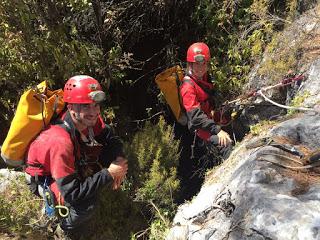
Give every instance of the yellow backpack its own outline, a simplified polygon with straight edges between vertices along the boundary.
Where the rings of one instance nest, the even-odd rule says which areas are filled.
[[[25,154],[29,145],[34,138],[47,126],[54,114],[58,114],[64,109],[63,94],[62,89],[52,91],[48,89],[46,81],[43,81],[34,88],[24,92],[19,101],[14,118],[13,119],[7,136],[1,148],[1,156],[8,165],[15,167],[23,165],[24,163]]]
[[[181,104],[180,93],[180,92],[179,88],[182,82],[184,76],[184,72],[182,68],[178,65],[167,69],[156,76],[155,81],[165,98],[167,103],[172,111],[176,119],[180,124],[185,125],[187,124],[187,120],[186,115],[184,109]]]

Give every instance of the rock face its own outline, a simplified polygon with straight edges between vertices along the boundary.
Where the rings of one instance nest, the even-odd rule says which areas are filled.
[[[316,167],[297,171],[282,167],[270,161],[278,161],[284,165],[301,167],[302,163],[297,165],[290,160],[280,158],[278,154],[287,156],[296,159],[297,157],[276,147],[270,145],[248,149],[243,145],[236,149],[228,160],[210,176],[198,195],[192,202],[180,206],[167,239],[211,240],[234,239],[291,239],[320,239],[320,167]],[[273,138],[280,137],[288,140],[284,146],[294,147],[296,149],[302,149],[312,152],[320,147],[320,116],[302,116],[304,117],[289,120],[284,122],[269,132],[268,137]],[[260,136],[250,141],[257,141]]]
[[[297,117],[284,121],[270,129],[266,134],[250,139],[244,139],[243,143],[235,149],[230,157],[220,166],[209,173],[205,183],[198,195],[190,202],[180,206],[166,240],[239,240],[243,239],[256,240],[264,239],[275,240],[304,240],[320,239],[320,150],[320,114],[306,112]],[[320,31],[319,18],[314,13],[318,13],[319,7],[305,14],[283,33],[291,44],[300,42],[301,57],[298,62],[301,71],[296,72],[305,74],[306,80],[295,91],[296,95],[301,97],[300,105],[306,107],[313,108],[320,104],[320,61],[318,53],[320,44]],[[267,108],[261,105],[258,109],[251,110],[247,114],[253,117],[260,112],[260,116],[251,119],[252,124],[262,119],[266,119],[280,111],[271,106]],[[252,70],[251,81],[248,88],[266,86],[265,79],[269,77],[258,75],[259,64]]]
[[[276,46],[272,46],[273,50],[267,50],[259,64],[254,67],[249,75],[249,81],[244,87],[245,92],[251,89],[258,89],[278,83],[290,72],[294,75],[303,75],[308,80],[287,88],[276,88],[268,92],[267,96],[282,104],[289,104],[297,93],[301,98],[300,105],[311,107],[320,102],[320,97],[314,98],[315,93],[319,92],[320,85],[315,82],[318,80],[320,63],[319,59],[320,49],[320,23],[319,19],[320,9],[319,3],[316,7],[306,12],[302,15],[275,38]],[[247,109],[246,115],[248,124],[254,124],[262,120],[272,120],[281,114],[285,114],[287,110],[276,107],[266,102],[261,102],[262,98],[258,97],[255,101],[256,104]],[[286,65],[282,68],[276,65]],[[306,101],[301,100],[306,98]]]
[[[23,177],[24,175],[24,173],[15,171],[8,169],[0,169],[0,193],[3,192],[10,183],[19,177]]]
[[[300,91],[299,90],[298,96],[304,96],[303,103],[303,105],[310,107],[314,106],[315,104],[318,105],[320,104],[320,93],[319,95],[320,89],[319,79],[320,73],[320,59],[316,59],[312,64],[308,72],[308,79],[303,84]]]

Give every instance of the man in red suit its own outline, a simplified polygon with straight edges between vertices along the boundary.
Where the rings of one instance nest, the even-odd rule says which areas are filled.
[[[98,193],[108,185],[112,185],[114,190],[119,188],[121,183],[125,176],[128,168],[126,159],[123,152],[121,140],[113,134],[112,129],[104,123],[100,115],[100,103],[105,100],[105,94],[97,80],[89,76],[81,75],[70,78],[66,83],[64,89],[64,100],[66,104],[66,109],[56,124],[51,124],[43,131],[39,135],[31,144],[28,151],[26,173],[30,175],[31,179],[31,183],[36,194],[39,185],[43,189],[51,192],[51,200],[56,205],[62,206],[69,210],[65,212],[65,216],[60,216],[60,227],[68,235],[72,235],[84,233],[91,218],[96,205]],[[43,196],[43,191],[38,193]]]

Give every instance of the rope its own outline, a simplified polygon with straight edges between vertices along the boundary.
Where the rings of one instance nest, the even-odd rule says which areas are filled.
[[[286,78],[284,79],[280,82],[274,85],[264,87],[262,90],[267,91],[271,89],[276,88],[287,86],[292,84],[293,83],[304,79],[304,76],[302,75],[298,75],[298,76],[290,78]],[[226,101],[223,105],[237,104],[243,100],[247,99],[251,97],[257,96],[259,93],[257,92],[261,91],[258,89],[250,91],[248,94],[231,101]],[[239,104],[242,105],[244,104]]]
[[[58,210],[58,214],[62,217],[64,218],[68,216],[69,214],[69,208],[61,204],[62,200],[61,202],[61,194],[59,191],[59,195],[57,200],[58,204],[59,205],[54,206],[56,207],[54,208]],[[62,212],[65,211],[64,213]]]
[[[281,108],[294,110],[303,111],[308,111],[313,112],[319,114],[320,112],[320,111],[317,110],[313,108],[301,107],[296,107],[283,105],[276,102],[272,100],[265,95],[264,95],[262,91],[263,89],[257,91],[257,94],[261,96],[268,102],[272,104]]]

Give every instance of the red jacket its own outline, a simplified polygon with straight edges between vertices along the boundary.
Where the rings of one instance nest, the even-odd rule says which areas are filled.
[[[70,128],[68,131],[60,125],[51,125],[38,136],[31,144],[28,151],[26,172],[32,176],[48,176],[53,179],[49,185],[57,200],[59,198],[66,203],[71,205],[93,197],[101,187],[105,186],[113,181],[111,176],[105,167],[91,176],[83,179],[79,175],[79,160],[81,157],[81,147],[79,138],[79,134],[75,128],[69,114],[67,114],[64,119],[68,124]],[[123,156],[121,141],[113,135],[111,129],[104,125],[101,117],[94,128],[95,136],[97,136],[105,149],[103,152],[105,162],[114,160],[118,156]],[[72,139],[70,132],[76,133]],[[75,154],[75,144],[78,151]]]
[[[206,91],[212,91],[213,85],[203,80],[196,80],[192,77],[186,75],[180,88],[180,94],[182,99],[182,103],[186,111],[187,116],[188,120],[188,128],[192,131],[197,130],[197,134],[202,140],[209,141],[210,135],[216,135],[222,128],[218,125],[217,125],[213,118],[212,113],[213,107],[210,103],[209,99],[209,95]],[[206,90],[204,92],[204,87]]]

